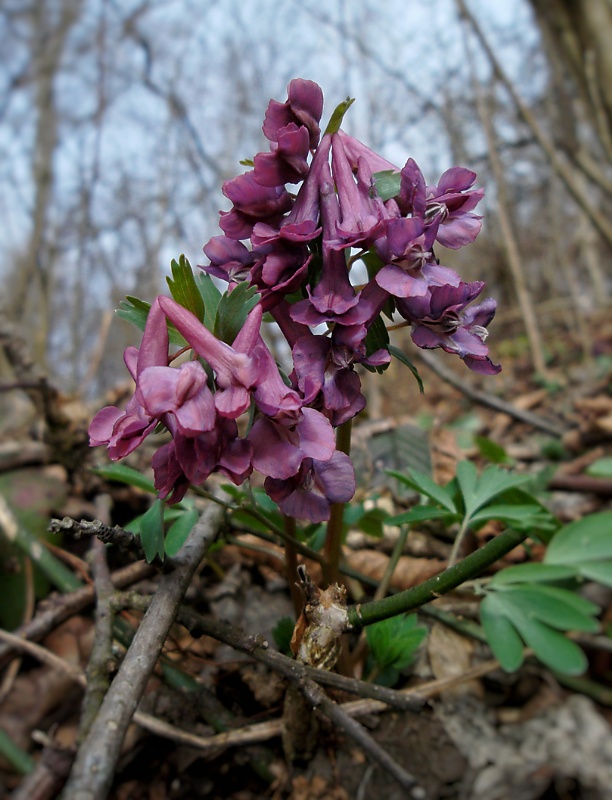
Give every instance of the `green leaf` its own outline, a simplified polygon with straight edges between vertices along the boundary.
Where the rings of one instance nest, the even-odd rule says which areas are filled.
[[[518,625],[516,621],[520,616],[530,619],[537,619],[546,624],[561,631],[574,630],[596,633],[599,629],[599,622],[590,615],[599,609],[571,592],[560,588],[541,585],[513,585],[504,587],[501,597],[507,608],[507,615]],[[581,607],[580,602],[587,604]]]
[[[361,256],[361,260],[366,267],[369,280],[373,279],[376,275],[385,265],[385,264],[377,253],[372,248]],[[391,318],[392,314],[387,316]]]
[[[338,104],[338,106],[334,109],[324,133],[329,134],[337,133],[342,123],[344,116],[350,107],[355,102],[354,98],[347,97],[345,100]]]
[[[389,345],[388,348],[389,353],[393,356],[409,369],[412,373],[417,382],[421,394],[424,394],[424,385],[417,368],[408,358],[403,352],[393,345]]]
[[[119,306],[116,312],[118,316],[135,325],[139,330],[144,331],[151,304],[132,296],[127,296],[125,300],[120,301]],[[169,340],[171,344],[182,347],[186,344],[185,340],[172,324],[168,322],[167,324]]]
[[[406,523],[411,523],[437,519],[445,520],[447,524],[460,520],[460,514],[436,507],[423,505],[419,505],[406,512],[396,516],[390,517],[385,520],[385,524],[390,525],[400,525]]]
[[[263,521],[255,517],[245,509],[237,509],[231,513],[232,524],[237,527],[257,532],[265,533],[270,531],[270,525]]]
[[[376,538],[382,538],[384,531],[384,526],[389,515],[383,508],[374,508],[366,511],[356,523],[358,528],[367,535]],[[346,525],[346,517],[345,522]]]
[[[409,476],[394,470],[387,470],[387,474],[392,476],[402,483],[433,500],[444,508],[453,513],[459,513],[450,495],[445,488],[441,487],[437,484],[426,474],[413,469],[409,471]]]
[[[115,463],[104,467],[92,468],[92,472],[107,480],[134,486],[152,494],[156,494],[157,492],[152,481],[145,477],[138,471],[124,464]]]
[[[504,447],[485,436],[475,435],[474,437],[474,441],[479,450],[481,455],[492,463],[497,464],[507,463],[511,461]]]
[[[584,562],[579,565],[579,572],[584,578],[595,581],[607,586],[612,587],[612,561],[596,562]]]
[[[457,481],[463,497],[466,517],[472,518],[478,510],[504,491],[519,485],[527,480],[527,476],[514,475],[494,465],[487,467],[478,479],[476,468],[472,462],[466,460],[461,462],[457,466]]]
[[[605,457],[597,460],[590,465],[586,470],[587,474],[595,477],[608,478],[612,478],[612,457]]]
[[[480,618],[488,642],[494,655],[499,661],[504,670],[508,672],[514,672],[522,665],[524,658],[524,648],[523,643],[514,626],[506,616],[504,606],[498,595],[490,592],[483,600],[480,605]]]
[[[560,528],[560,522],[531,492],[526,490],[523,485],[519,487],[514,487],[506,490],[496,497],[496,502],[504,505],[521,506],[538,506],[539,513],[533,515],[528,523],[530,537],[538,539],[546,544],[551,540],[554,534]],[[515,527],[521,528],[521,524],[515,524]]]
[[[373,177],[378,195],[384,202],[397,196],[400,192],[401,178],[401,173],[388,170],[373,173]]]
[[[204,311],[203,323],[209,331],[214,332],[218,307],[222,294],[215,284],[212,278],[209,274],[203,272],[195,277],[195,283],[203,301]]]
[[[530,528],[534,527],[540,519],[542,515],[541,508],[537,505],[515,505],[496,504],[486,506],[475,513],[470,518],[470,524],[475,525],[493,519],[502,521],[510,526],[521,529]]]
[[[569,566],[553,565],[542,563],[527,563],[506,568],[496,573],[489,583],[489,586],[498,586],[506,584],[517,583],[551,582],[569,579],[575,576],[576,571]]]
[[[165,539],[164,546],[166,555],[173,557],[178,553],[186,540],[198,519],[198,513],[194,508],[185,512],[182,512],[168,530]]]
[[[258,304],[260,297],[256,288],[249,285],[245,282],[237,285],[234,289],[223,294],[219,301],[216,317],[214,334],[219,339],[231,345],[244,324],[249,312]]]
[[[522,616],[516,616],[513,621],[522,638],[533,650],[538,659],[551,668],[564,674],[575,675],[580,675],[587,669],[588,662],[584,653],[578,645],[558,631],[554,630],[538,620]]]
[[[151,563],[157,555],[162,560],[164,556],[164,536],[163,513],[163,500],[157,499],[142,517],[140,521],[140,535],[147,562]]]
[[[366,627],[366,637],[373,656],[378,666],[384,669],[390,667],[400,670],[405,668],[413,658],[415,652],[427,635],[427,629],[423,626],[419,626],[416,614],[410,615],[398,615]]]
[[[287,616],[280,619],[272,630],[272,635],[275,643],[279,651],[285,655],[292,656],[290,644],[293,634],[295,623],[290,617]]]
[[[564,527],[555,534],[548,548],[544,559],[545,563],[556,564],[565,564],[577,566],[585,562],[591,562],[612,559],[612,512],[606,511],[589,515]]]
[[[168,276],[166,279],[171,293],[175,301],[195,315],[201,321],[204,316],[204,302],[196,284],[191,266],[187,258],[181,253],[178,263],[174,258],[171,262],[172,279]]]

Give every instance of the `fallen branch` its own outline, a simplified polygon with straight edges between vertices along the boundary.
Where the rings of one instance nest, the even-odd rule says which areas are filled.
[[[95,594],[94,587],[90,585],[64,595],[52,595],[40,604],[39,610],[35,617],[28,623],[18,628],[14,633],[18,638],[33,641],[38,641],[68,619],[84,610],[94,602]],[[111,576],[111,581],[116,589],[124,589],[158,572],[153,566],[142,562],[129,565],[114,572]],[[0,667],[6,660],[15,649],[15,645],[5,642],[0,644]]]
[[[79,751],[63,795],[64,800],[105,800],[110,788],[124,737],[150,676],[153,672],[164,643],[192,577],[220,530],[223,518],[223,509],[212,504],[206,508],[182,549],[174,560],[176,567],[172,573],[161,577],[159,586],[126,654],[125,658]]]
[[[475,402],[510,416],[550,435],[559,438],[568,433],[569,427],[549,420],[534,413],[517,407],[495,396],[470,386],[464,378],[460,377],[447,367],[434,355],[426,350],[419,350],[416,355],[439,377]]]

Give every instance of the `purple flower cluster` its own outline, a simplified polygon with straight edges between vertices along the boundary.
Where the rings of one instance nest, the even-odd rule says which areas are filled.
[[[396,312],[411,326],[413,342],[421,348],[440,348],[460,356],[471,369],[488,375],[498,372],[484,343],[496,303],[491,300],[469,307],[485,286],[480,282],[464,282],[455,271],[440,265],[433,251],[436,243],[455,250],[475,240],[482,222],[473,212],[484,192],[472,188],[476,177],[469,169],[453,168],[444,173],[437,186],[428,186],[412,158],[401,170],[338,128],[321,134],[322,90],[312,81],[294,80],[289,84],[287,102],[270,101],[262,130],[270,143],[269,151],[255,155],[252,170],[224,183],[223,191],[233,207],[220,215],[222,235],[213,237],[203,248],[209,262],[203,270],[233,287],[245,281],[257,289],[260,300],[231,344],[217,339],[194,314],[169,297],[158,297],[151,308],[140,350],[128,348],[124,358],[137,387],[125,411],[108,407],[98,413],[90,425],[91,445],[105,444],[113,460],[131,453],[161,422],[173,438],[154,455],[155,484],[161,495],[178,502],[190,485],[202,484],[212,472],[221,472],[239,485],[255,469],[265,476],[265,489],[285,513],[317,522],[329,518],[330,504],[349,501],[355,490],[355,478],[349,457],[336,449],[334,430],[366,406],[355,364],[382,368],[390,359],[387,348],[374,346],[373,325],[385,314]],[[293,369],[286,383],[260,333],[263,312],[271,312],[292,350]],[[167,321],[175,327],[193,350],[193,361],[170,367]],[[399,190],[384,200],[377,188],[378,173],[393,175]],[[352,265],[362,258],[367,265],[368,281],[360,286],[353,280]],[[246,436],[239,433],[237,419],[250,409],[252,424]]]

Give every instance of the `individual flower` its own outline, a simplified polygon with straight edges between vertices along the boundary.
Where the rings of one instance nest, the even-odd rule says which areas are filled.
[[[452,168],[444,172],[437,186],[427,186],[421,171],[413,159],[409,159],[401,172],[400,194],[397,199],[401,213],[409,213],[423,220],[425,228],[433,231],[438,242],[448,248],[457,249],[475,240],[481,228],[481,217],[471,213],[484,195],[484,189],[471,189],[476,177],[476,173],[461,167]]]
[[[144,369],[138,379],[136,395],[142,406],[151,417],[163,419],[165,414],[173,414],[178,431],[187,436],[194,436],[213,429],[216,423],[216,413],[213,395],[207,385],[207,376],[201,364],[194,361],[182,364],[179,368],[155,366]]]
[[[384,221],[389,216],[384,204],[377,194],[373,179],[371,166],[363,155],[359,156],[356,162],[351,163],[345,151],[342,137],[338,134],[334,134],[332,144],[332,171],[337,193],[340,212],[340,218],[333,231],[328,226],[327,237],[335,237],[346,246],[367,245],[376,239],[383,229]]]
[[[250,280],[251,272],[256,256],[240,241],[224,236],[216,236],[211,238],[203,248],[205,254],[210,260],[210,264],[202,267],[206,272],[229,283]]]
[[[293,79],[288,86],[288,99],[284,104],[271,99],[266,112],[263,127],[263,132],[267,139],[273,142],[277,142],[281,131],[289,125],[303,126],[308,130],[310,150],[316,148],[319,140],[320,132],[319,122],[322,114],[323,106],[323,94],[321,89],[315,82],[302,79]]]
[[[153,457],[154,484],[161,497],[172,503],[179,502],[190,485],[201,485],[214,472],[222,473],[239,486],[252,472],[251,464],[252,448],[248,441],[239,437],[237,425],[234,420],[217,417],[215,426],[210,430],[195,436],[185,436],[178,429],[173,420],[169,420],[169,430],[173,437],[172,441],[162,446]]]
[[[283,186],[266,187],[259,184],[255,178],[252,170],[224,183],[222,189],[223,193],[233,204],[232,211],[220,213],[220,226],[228,238],[239,240],[248,238],[252,233],[254,225],[258,222],[266,222],[273,225],[279,223],[285,213],[292,208],[293,202],[292,198]]]
[[[366,401],[361,392],[361,382],[353,367],[358,363],[374,366],[380,366],[389,362],[390,356],[385,348],[366,356],[365,341],[368,329],[364,323],[350,326],[336,325],[330,336],[314,335],[310,331],[297,340],[292,351],[296,381],[306,403],[316,404],[330,419],[334,426],[339,426],[365,408]],[[368,323],[372,322],[380,311],[380,305],[374,303],[374,297],[385,299],[385,295],[375,284],[373,294],[366,288],[363,293],[365,306],[368,299],[371,303]],[[321,400],[316,399],[321,392]]]
[[[160,297],[158,301],[165,314],[198,355],[205,359],[215,372],[215,381],[219,389],[214,396],[215,407],[222,416],[235,419],[243,413],[250,405],[250,391],[257,384],[259,372],[257,360],[252,357],[252,350],[258,342],[262,316],[262,310],[259,304],[251,311],[231,346],[219,340],[189,311],[169,297]]]
[[[455,167],[444,172],[437,186],[427,188],[426,217],[438,218],[439,224],[436,236],[438,242],[448,248],[457,249],[474,241],[481,229],[481,217],[471,213],[484,195],[484,189],[470,189],[478,176],[467,168]]]
[[[290,478],[284,479],[267,478],[264,484],[267,493],[277,503],[284,514],[292,517],[306,519],[314,523],[326,521],[330,515],[331,503],[345,503],[351,500],[355,491],[355,477],[352,463],[348,455],[336,450],[331,458],[323,462],[312,459],[304,459],[298,472]]]
[[[439,265],[432,252],[436,231],[434,227],[427,228],[420,217],[405,218],[390,219],[386,226],[385,235],[377,239],[375,247],[377,253],[385,265],[376,275],[377,284],[394,297],[403,298],[426,295],[430,286],[447,284],[455,286],[459,284],[460,278],[453,270]]]
[[[302,408],[297,418],[277,422],[264,416],[256,420],[247,438],[253,447],[252,466],[265,476],[281,479],[289,478],[297,473],[304,459],[309,458],[325,461],[332,457],[335,450],[335,438],[332,426],[327,418],[317,410],[310,408]]]
[[[455,354],[462,358],[469,368],[482,374],[496,374],[501,371],[501,367],[492,363],[488,356],[488,349],[485,343],[488,333],[486,327],[494,317],[496,306],[495,300],[490,299],[469,309],[467,307],[482,291],[485,285],[483,282],[461,283],[457,286],[431,286],[427,295],[400,300],[396,303],[398,312],[412,323],[412,339],[417,346],[428,349],[440,347],[447,352]]]
[[[258,153],[254,159],[254,177],[260,185],[268,187],[276,187],[286,183],[300,183],[308,173],[309,137],[309,130],[304,126],[298,126],[290,122],[288,125],[278,130],[276,141],[270,153]]]
[[[251,272],[251,284],[256,287],[261,297],[261,306],[263,311],[270,311],[288,295],[298,290],[304,282],[312,256],[305,246],[294,245],[279,241],[275,243],[261,247],[253,253],[257,258]]]
[[[104,408],[95,415],[89,427],[90,446],[106,445],[111,459],[118,460],[133,452],[155,428],[158,421],[157,417],[146,410],[138,393],[139,381],[144,371],[152,367],[168,367],[168,336],[164,314],[157,299],[150,308],[140,349],[129,347],[124,354],[124,360],[127,368],[136,384],[137,389],[123,412],[117,408],[111,406]]]

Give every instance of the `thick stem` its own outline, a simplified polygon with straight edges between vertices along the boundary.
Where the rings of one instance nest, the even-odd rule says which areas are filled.
[[[528,534],[512,530],[507,530],[454,566],[418,585],[401,593],[361,605],[348,608],[348,622],[354,628],[359,628],[417,608],[450,591],[466,581],[475,577],[483,570],[494,563],[524,541]]]
[[[340,564],[343,524],[344,503],[331,504],[330,516],[327,526],[325,545],[325,550],[326,563],[323,567],[323,574],[325,582],[329,585],[340,582]],[[338,450],[350,456],[352,419],[348,419],[337,429],[336,438],[336,445]]]

